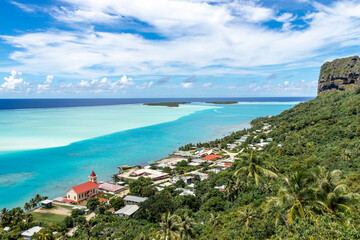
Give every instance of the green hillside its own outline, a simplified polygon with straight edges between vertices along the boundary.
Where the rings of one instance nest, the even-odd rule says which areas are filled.
[[[66,236],[66,232],[73,226],[73,220],[69,217],[59,224],[51,225],[42,224],[50,231],[58,231],[61,235],[60,239],[221,239],[360,239],[359,197],[360,163],[360,88],[356,91],[333,91],[323,93],[315,99],[299,104],[277,116],[260,118],[252,120],[252,128],[233,133],[225,138],[205,143],[189,144],[180,148],[185,152],[195,147],[214,148],[222,148],[217,152],[226,158],[228,154],[237,155],[231,167],[217,173],[207,171],[214,168],[205,162],[197,170],[210,175],[207,179],[194,178],[195,195],[181,195],[175,188],[191,188],[183,181],[176,182],[174,187],[166,187],[162,190],[156,189],[151,180],[141,177],[135,181],[129,182],[130,194],[149,198],[145,201],[139,204],[139,209],[132,218],[123,218],[112,215],[111,209],[115,207],[115,200],[109,205],[96,203],[96,198],[89,207],[95,209],[96,216],[87,222],[82,215],[73,213],[75,225],[79,226],[72,237]],[[192,160],[176,163],[176,169],[166,169],[170,175],[184,174],[197,168],[188,165]],[[25,229],[23,222],[13,222],[13,214],[8,214],[7,222],[15,229]],[[19,236],[19,232],[5,233],[0,232],[0,238],[13,239]],[[231,150],[226,148],[243,137],[247,140]]]

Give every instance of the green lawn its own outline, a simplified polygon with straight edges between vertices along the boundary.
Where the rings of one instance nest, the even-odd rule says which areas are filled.
[[[34,221],[48,223],[46,224],[59,223],[67,216],[61,215],[50,213],[42,213],[36,212],[34,213],[30,213],[33,215],[34,219]]]

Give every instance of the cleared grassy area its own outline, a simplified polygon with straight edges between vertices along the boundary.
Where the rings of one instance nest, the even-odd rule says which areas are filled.
[[[30,213],[33,215],[34,219],[34,221],[48,223],[46,224],[59,223],[63,221],[63,219],[67,216],[63,215],[56,214],[50,213],[42,213],[36,212],[34,213]]]

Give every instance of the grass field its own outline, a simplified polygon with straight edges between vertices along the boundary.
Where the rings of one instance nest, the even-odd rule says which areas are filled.
[[[34,217],[34,221],[48,223],[46,224],[59,223],[67,216],[63,215],[56,214],[50,213],[44,213],[34,212],[36,213],[32,213],[33,217]]]

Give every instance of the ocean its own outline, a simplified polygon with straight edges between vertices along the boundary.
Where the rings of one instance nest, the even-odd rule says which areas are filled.
[[[234,131],[249,127],[249,122],[257,117],[278,114],[300,102],[311,98],[231,98],[201,99],[194,99],[12,99],[0,100],[0,196],[0,208],[10,208],[22,205],[37,193],[53,198],[65,195],[65,191],[72,186],[88,181],[88,177],[93,169],[101,182],[110,180],[119,165],[143,165],[163,158],[175,151],[181,146],[188,143],[202,142],[222,137]],[[184,101],[193,103],[182,105],[178,108],[173,108],[154,106],[142,106],[143,102],[167,102],[169,101]],[[239,101],[234,105],[216,105],[204,103],[212,101]]]

